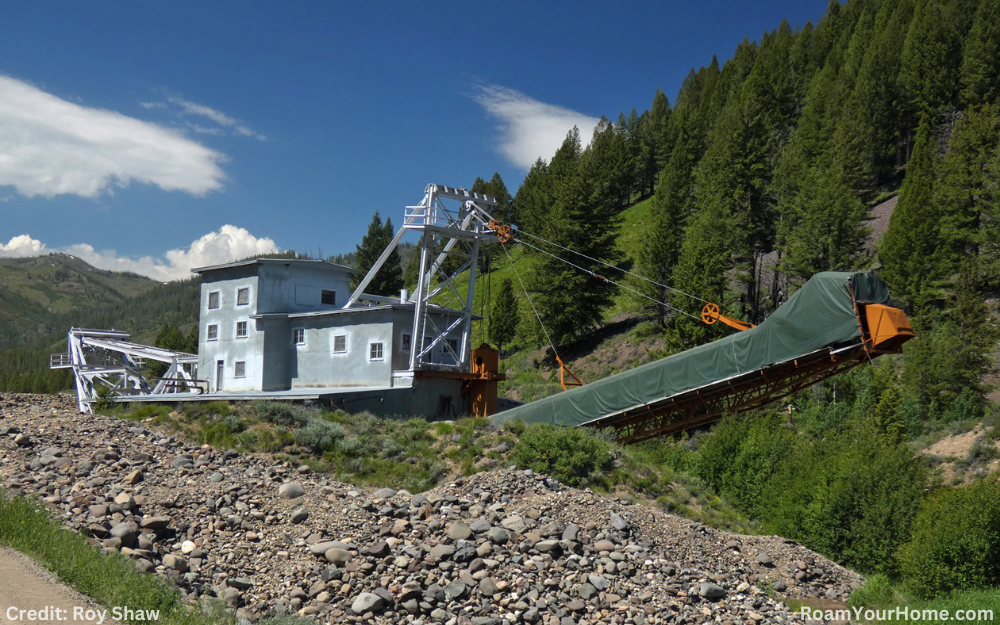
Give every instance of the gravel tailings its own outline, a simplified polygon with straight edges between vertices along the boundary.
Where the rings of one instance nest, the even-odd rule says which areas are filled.
[[[862,577],[780,536],[737,536],[653,509],[566,487],[548,477],[509,469],[482,473],[418,495],[383,488],[372,492],[266,458],[195,446],[137,423],[77,413],[73,399],[49,396],[0,394],[0,475],[6,489],[38,496],[70,527],[134,558],[138,569],[171,578],[192,602],[206,596],[222,598],[249,620],[272,614],[296,613],[332,623],[355,622],[481,625],[522,622],[555,625],[729,622],[735,624],[800,620],[760,590],[769,583],[782,596],[844,601]]]

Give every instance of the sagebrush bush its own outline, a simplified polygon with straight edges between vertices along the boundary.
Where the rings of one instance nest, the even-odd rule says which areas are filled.
[[[581,486],[591,482],[597,477],[610,473],[613,467],[614,456],[612,443],[594,437],[580,429],[562,427],[549,424],[534,424],[527,427],[514,448],[511,460],[519,467],[550,475],[570,486]]]
[[[293,438],[296,444],[308,448],[315,454],[320,455],[324,452],[333,449],[337,443],[345,438],[345,432],[341,426],[327,421],[319,417],[311,417],[304,426],[298,427],[293,434]]]
[[[937,597],[958,589],[967,590],[988,588],[1000,585],[1000,485],[995,478],[984,478],[967,487],[942,489],[926,499],[913,524],[911,539],[900,548],[898,554],[902,573],[912,591],[922,598]]]
[[[276,402],[260,402],[256,407],[256,416],[262,420],[276,425],[300,427],[306,426],[313,415],[308,409],[298,405]]]

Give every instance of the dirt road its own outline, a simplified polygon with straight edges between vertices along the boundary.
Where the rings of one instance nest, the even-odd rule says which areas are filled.
[[[54,576],[39,565],[22,554],[10,549],[0,548],[0,624],[32,625],[47,623],[86,625],[116,625],[110,618],[111,614],[88,599],[58,581]]]

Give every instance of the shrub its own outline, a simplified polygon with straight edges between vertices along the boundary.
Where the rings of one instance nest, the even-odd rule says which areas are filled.
[[[333,449],[336,444],[346,437],[343,428],[337,424],[329,422],[317,417],[313,417],[303,426],[298,428],[294,431],[293,438],[298,445],[308,448],[315,454],[319,455],[326,451]]]
[[[1000,583],[1000,484],[994,479],[982,479],[966,487],[942,489],[926,499],[914,522],[910,541],[898,549],[901,570],[911,589],[922,598],[932,598],[959,589],[968,590],[992,587]]]
[[[591,474],[605,475],[611,471],[614,459],[613,448],[611,444],[579,429],[562,427],[549,424],[534,424],[527,427],[514,448],[511,460],[519,467],[550,475],[571,486],[579,486],[589,483]]]
[[[803,441],[783,462],[762,497],[769,505],[761,507],[761,517],[768,531],[796,540],[842,564],[867,573],[876,572],[892,576],[897,573],[896,548],[908,535],[923,498],[927,474],[927,466],[904,444],[891,442],[891,434],[880,434],[872,421],[864,421],[816,442]]]
[[[256,405],[257,417],[262,420],[277,425],[303,427],[307,425],[312,415],[309,410],[301,406],[277,402],[262,402]]]
[[[368,450],[366,445],[362,441],[357,438],[343,438],[336,443],[337,450],[346,456],[357,458],[366,454]]]
[[[247,427],[246,423],[240,419],[235,415],[230,414],[224,417],[219,421],[219,425],[223,427],[232,433],[236,434],[244,431]]]
[[[739,510],[753,517],[759,516],[771,504],[763,496],[763,491],[795,443],[795,435],[782,425],[782,417],[774,413],[766,414],[752,413],[748,416],[731,417],[724,420],[713,430],[699,450],[694,473],[724,496]]]

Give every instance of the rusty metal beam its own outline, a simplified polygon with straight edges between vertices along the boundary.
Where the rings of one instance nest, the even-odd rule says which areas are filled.
[[[615,429],[621,443],[630,444],[703,426],[721,420],[722,416],[759,408],[788,396],[802,389],[849,370],[868,361],[873,355],[865,350],[865,346],[860,343],[845,349],[829,350],[746,374],[719,384],[693,391],[624,413],[616,414],[589,424],[594,427]]]

